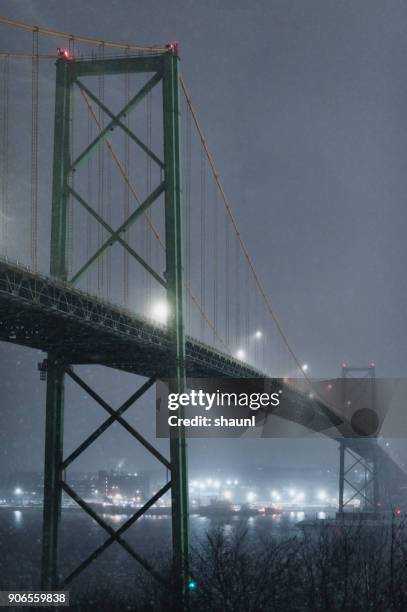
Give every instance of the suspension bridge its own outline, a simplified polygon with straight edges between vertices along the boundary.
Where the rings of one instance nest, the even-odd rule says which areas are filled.
[[[182,390],[187,377],[272,377],[279,378],[308,377],[286,337],[244,241],[179,66],[177,43],[147,47],[76,36],[0,18],[0,27],[13,31],[12,48],[0,52],[0,221],[0,340],[42,350],[49,354],[39,368],[47,381],[42,588],[49,589],[66,585],[94,561],[114,541],[160,579],[155,570],[122,536],[165,493],[171,489],[174,563],[183,588],[188,584],[188,497],[186,446],[183,435],[171,439],[169,460],[124,419],[124,413],[161,377],[170,377],[175,390]],[[105,521],[69,486],[65,470],[115,421],[120,424],[171,473],[171,478],[154,496],[116,531]],[[58,566],[58,536],[62,492],[66,493],[106,531],[108,540],[66,577]],[[67,457],[63,448],[64,380],[68,376],[107,412],[107,420]],[[119,409],[114,409],[73,369],[78,364],[100,364],[146,377],[146,381]],[[343,422],[325,403],[293,391],[292,401],[284,417],[302,424],[302,415],[311,407],[314,420],[307,418],[307,427],[318,431]],[[351,437],[341,446],[342,486],[346,479],[343,449],[347,449],[373,472],[378,461],[392,471],[392,462],[378,446],[367,448]],[[374,476],[357,493],[374,507],[379,496]]]

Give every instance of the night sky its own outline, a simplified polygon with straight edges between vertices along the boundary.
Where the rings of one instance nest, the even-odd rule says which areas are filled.
[[[407,191],[407,5],[400,0],[384,1],[281,0],[181,2],[125,0],[56,2],[49,0],[16,3],[11,0],[0,1],[1,15],[54,29],[104,39],[147,44],[179,41],[182,69],[247,244],[293,348],[315,377],[338,377],[342,361],[363,366],[374,360],[379,376],[404,377],[407,371],[406,323],[407,281],[405,272],[407,209],[405,200]],[[0,458],[2,470],[42,468],[45,384],[40,382],[36,364],[44,355],[10,345],[0,345],[2,372],[0,383]],[[242,464],[315,465],[322,460],[329,466],[336,465],[337,451],[334,442],[298,440],[196,441],[191,445],[191,469],[199,468],[205,455],[205,469]],[[123,460],[129,469],[155,466],[118,425],[78,462],[76,468],[90,470],[115,467]],[[81,441],[106,414],[69,387],[67,397],[66,451]],[[141,382],[134,377],[94,367],[85,373],[115,408]],[[149,435],[154,436],[154,393],[128,419]]]

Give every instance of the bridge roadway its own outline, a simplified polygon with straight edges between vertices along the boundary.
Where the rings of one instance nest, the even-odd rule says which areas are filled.
[[[68,364],[98,364],[144,376],[166,377],[171,353],[170,342],[164,326],[134,315],[129,311],[92,296],[65,283],[40,275],[7,260],[0,258],[0,340],[57,354]],[[322,402],[290,387],[280,380],[277,384],[284,389],[284,411],[278,411],[278,416],[334,438],[340,437],[350,431],[350,424],[341,418]],[[265,374],[252,366],[188,336],[186,342],[186,362],[187,376],[193,378],[219,377],[224,378],[265,378]],[[385,481],[391,476],[407,486],[407,477],[382,448],[377,446],[382,466],[386,473]],[[349,437],[346,444],[362,457],[370,455],[370,446],[365,444],[366,440]]]

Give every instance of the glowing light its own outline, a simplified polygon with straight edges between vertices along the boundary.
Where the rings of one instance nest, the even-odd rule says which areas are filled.
[[[153,304],[151,308],[151,315],[152,319],[160,323],[166,323],[169,315],[169,310],[168,305],[166,301],[162,300],[163,301],[158,301]]]
[[[304,363],[302,366],[302,370],[303,372],[307,372],[309,368],[308,364]]]
[[[22,495],[23,491],[20,487],[16,487],[14,491],[14,494],[17,495]]]
[[[296,498],[298,502],[299,501],[304,501],[305,499],[305,493],[303,492],[299,492]]]
[[[256,494],[253,492],[249,492],[247,495],[247,501],[249,502],[253,502],[256,498]]]
[[[290,488],[292,489],[289,489],[289,495],[290,497],[294,497],[296,494],[296,490],[294,488]]]
[[[242,349],[238,349],[236,353],[236,357],[240,360],[244,360],[246,356],[246,354],[244,350]]]
[[[239,481],[238,480],[234,480],[233,484],[236,485],[240,484],[239,483]]]
[[[263,336],[263,334],[261,330],[257,330],[254,335],[255,335],[256,340],[257,339],[261,339]]]
[[[317,494],[317,498],[322,501],[326,500],[327,496],[326,492],[323,490],[319,490]]]
[[[69,49],[65,48],[59,48],[57,49],[58,57],[59,59],[63,59],[68,60],[73,59],[73,55],[70,53]]]
[[[279,501],[281,500],[281,496],[277,490],[272,490],[271,492],[271,496],[273,500]]]
[[[14,516],[14,520],[16,525],[21,525],[23,517],[22,512],[19,510],[14,510],[13,512]]]
[[[191,579],[190,579],[188,583],[188,589],[191,590],[195,590],[197,587],[197,582],[195,580]]]
[[[232,498],[232,492],[230,491],[224,491],[223,496],[226,500],[231,500]]]

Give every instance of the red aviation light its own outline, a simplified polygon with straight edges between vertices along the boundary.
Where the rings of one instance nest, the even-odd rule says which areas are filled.
[[[73,56],[69,50],[70,49],[64,48],[57,48],[57,55],[58,59],[68,60],[67,61],[73,60]]]
[[[175,42],[175,41],[166,45],[166,48],[168,52],[174,55],[178,55],[178,46],[179,48],[178,42]]]

